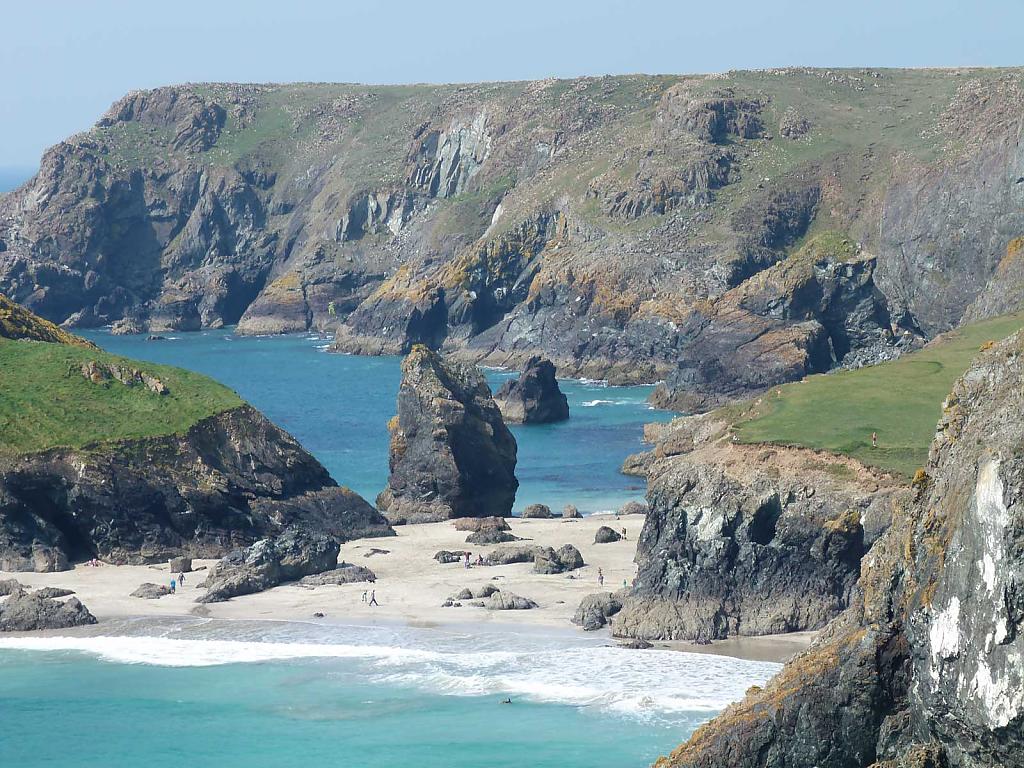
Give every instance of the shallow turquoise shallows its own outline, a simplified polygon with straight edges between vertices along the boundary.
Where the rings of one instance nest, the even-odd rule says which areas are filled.
[[[202,372],[228,385],[296,438],[325,465],[337,482],[349,486],[372,501],[386,484],[388,467],[387,422],[394,413],[400,374],[400,357],[360,357],[327,353],[324,341],[313,336],[237,337],[224,330],[169,334],[165,341],[146,341],[144,336],[115,336],[99,331],[85,334],[108,351],[139,359],[167,363]],[[519,446],[517,511],[532,503],[546,503],[557,511],[566,503],[576,504],[583,512],[608,511],[628,500],[643,498],[643,481],[619,473],[620,464],[628,454],[645,449],[641,431],[645,422],[668,420],[672,414],[650,408],[646,402],[651,387],[607,387],[598,382],[563,380],[560,384],[570,403],[570,419],[560,424],[512,427]],[[514,373],[486,371],[493,389]]]
[[[110,768],[115,766],[243,768],[310,766],[453,768],[577,768],[641,768],[683,741],[695,727],[752,684],[762,684],[778,665],[667,651],[631,651],[606,646],[607,641],[575,634],[453,629],[176,619],[111,621],[94,629],[66,631],[63,637],[0,637],[0,765],[24,768],[59,766]]]

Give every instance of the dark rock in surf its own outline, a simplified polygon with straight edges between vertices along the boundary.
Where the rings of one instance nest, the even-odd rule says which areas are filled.
[[[538,356],[532,356],[527,362],[518,379],[506,381],[493,397],[507,423],[537,424],[562,421],[569,418],[569,409],[566,396],[561,392],[555,375],[556,371],[555,366],[548,360]]]

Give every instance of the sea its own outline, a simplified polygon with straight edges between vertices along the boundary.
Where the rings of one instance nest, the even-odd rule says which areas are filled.
[[[423,627],[381,623],[235,621],[191,618],[106,620],[96,626],[34,636],[0,636],[0,766],[108,768],[115,766],[250,768],[293,766],[344,766],[348,768],[519,768],[642,768],[682,743],[698,725],[779,670],[778,664],[658,649],[635,651],[615,647],[605,633],[472,624]],[[237,337],[225,330],[170,334],[162,342],[98,331],[86,335],[111,352],[196,370],[221,380],[301,441],[336,478],[371,500],[387,483],[387,422],[395,410],[400,358],[331,355],[319,336]],[[643,494],[642,483],[617,471],[626,455],[642,448],[642,424],[672,416],[647,406],[648,387],[612,387],[596,381],[562,380],[572,417],[562,424],[512,427],[519,445],[517,510],[530,503],[576,504],[585,514],[612,509]],[[488,369],[492,388],[514,373]]]

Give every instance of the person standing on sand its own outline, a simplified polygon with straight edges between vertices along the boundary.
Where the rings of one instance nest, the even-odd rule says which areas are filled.
[[[176,581],[173,577],[170,581],[170,592],[171,594],[175,594],[176,590]]]
[[[365,604],[368,600],[368,592],[365,590],[363,591],[361,601]]]
[[[185,577],[184,573],[179,573],[178,578],[178,584],[183,587],[185,583]]]
[[[599,586],[603,586],[604,582],[604,576],[603,571],[599,566],[598,573],[598,580]]]
[[[468,570],[470,567],[470,562],[471,552],[464,552],[464,567]]]
[[[877,438],[877,433],[873,431],[871,437],[872,443],[872,447],[877,449],[878,445]]]
[[[376,599],[375,595],[375,591],[374,589],[371,593],[369,604],[371,606],[379,606],[379,604]]]

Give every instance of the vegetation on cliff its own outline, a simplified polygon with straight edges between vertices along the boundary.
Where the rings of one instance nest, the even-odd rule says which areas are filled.
[[[910,477],[925,464],[935,424],[950,388],[983,347],[1024,327],[1024,312],[975,323],[942,335],[920,351],[878,365],[826,375],[811,376],[803,381],[776,387],[752,404],[728,407],[737,441],[745,443],[770,443],[808,447],[851,456],[866,464]],[[878,446],[872,448],[872,432],[877,434]]]

